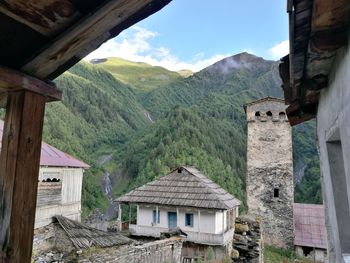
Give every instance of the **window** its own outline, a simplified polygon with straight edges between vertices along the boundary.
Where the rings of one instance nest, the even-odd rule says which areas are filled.
[[[272,117],[272,113],[273,112],[269,111],[265,113],[267,114],[266,115],[270,117]]]
[[[276,188],[274,190],[274,197],[277,198],[279,197],[279,190],[280,189]]]
[[[153,210],[153,219],[152,223],[155,224],[159,224],[160,222],[160,210],[158,210],[158,216],[156,219],[156,210]]]
[[[256,113],[255,111],[255,116],[258,117],[260,117],[260,112],[258,110]]]
[[[286,114],[284,112],[280,112],[279,115],[280,120],[285,120],[286,118]]]
[[[193,214],[191,213],[186,213],[185,216],[185,226],[193,227]]]

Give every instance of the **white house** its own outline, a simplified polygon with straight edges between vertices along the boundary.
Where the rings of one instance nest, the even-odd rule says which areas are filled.
[[[233,240],[235,218],[238,214],[238,209],[241,202],[202,174],[196,168],[182,166],[173,171],[169,174],[154,181],[148,183],[132,191],[117,199],[116,202],[123,203],[132,203],[137,205],[137,223],[129,225],[129,230],[132,235],[143,236],[160,237],[161,233],[177,228],[179,228],[187,234],[186,241],[205,245],[224,246]]]
[[[44,142],[42,142],[41,151],[39,177],[37,196],[37,205],[35,219],[35,228],[42,227],[52,222],[52,217],[56,215],[62,215],[74,220],[80,221],[81,211],[81,198],[83,174],[84,170],[90,167],[89,165],[71,156]],[[3,121],[0,121],[0,135],[2,139],[3,127]]]

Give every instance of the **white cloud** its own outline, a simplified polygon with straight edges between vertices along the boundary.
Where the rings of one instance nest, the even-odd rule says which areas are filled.
[[[186,69],[196,72],[230,55],[228,54],[218,54],[207,58],[203,52],[195,54],[192,60],[187,62],[181,60],[170,52],[172,51],[165,47],[153,47],[150,42],[152,38],[159,36],[157,32],[152,31],[139,27],[135,26],[130,28],[131,34],[124,34],[114,39],[109,40],[98,49],[94,51],[84,58],[86,60],[90,60],[94,58],[118,57],[137,62],[144,62],[156,66],[161,66],[174,71]]]
[[[285,40],[277,44],[268,50],[273,59],[279,59],[288,54],[289,52],[289,40]]]

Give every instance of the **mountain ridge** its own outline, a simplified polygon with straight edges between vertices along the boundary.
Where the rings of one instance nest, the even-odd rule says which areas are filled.
[[[134,187],[165,174],[171,169],[179,165],[193,165],[200,169],[214,181],[242,200],[244,210],[246,131],[246,122],[242,104],[265,96],[282,97],[278,72],[278,62],[264,60],[251,54],[241,53],[218,62],[186,78],[179,76],[173,79],[146,88],[133,86],[133,81],[140,85],[139,79],[133,79],[126,84],[117,78],[113,64],[110,72],[103,64],[107,61],[95,64],[81,62],[57,79],[56,84],[63,89],[63,102],[48,104],[45,118],[44,139],[49,143],[93,165],[84,178],[83,189],[83,198],[84,216],[96,207],[106,209],[109,201],[104,196],[101,185],[107,173],[112,184],[111,196],[116,197]],[[301,128],[293,128],[293,140],[296,146],[294,150],[295,162],[307,165],[316,163],[311,161],[316,151],[313,142],[313,125],[306,124]],[[159,67],[147,66],[148,74],[159,74]],[[102,156],[113,156],[100,166],[97,161]],[[138,64],[143,71],[137,76],[144,74],[144,64]],[[223,64],[226,70],[219,72]]]

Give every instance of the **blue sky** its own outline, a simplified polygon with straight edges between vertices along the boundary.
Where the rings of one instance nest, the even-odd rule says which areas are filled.
[[[193,71],[197,71],[225,57],[245,51],[269,59],[276,60],[288,53],[288,19],[286,11],[286,0],[174,0],[157,13],[149,17],[123,32],[114,39],[109,41],[86,58],[86,59],[116,56],[131,60],[144,62],[165,67],[171,70],[189,69]]]

